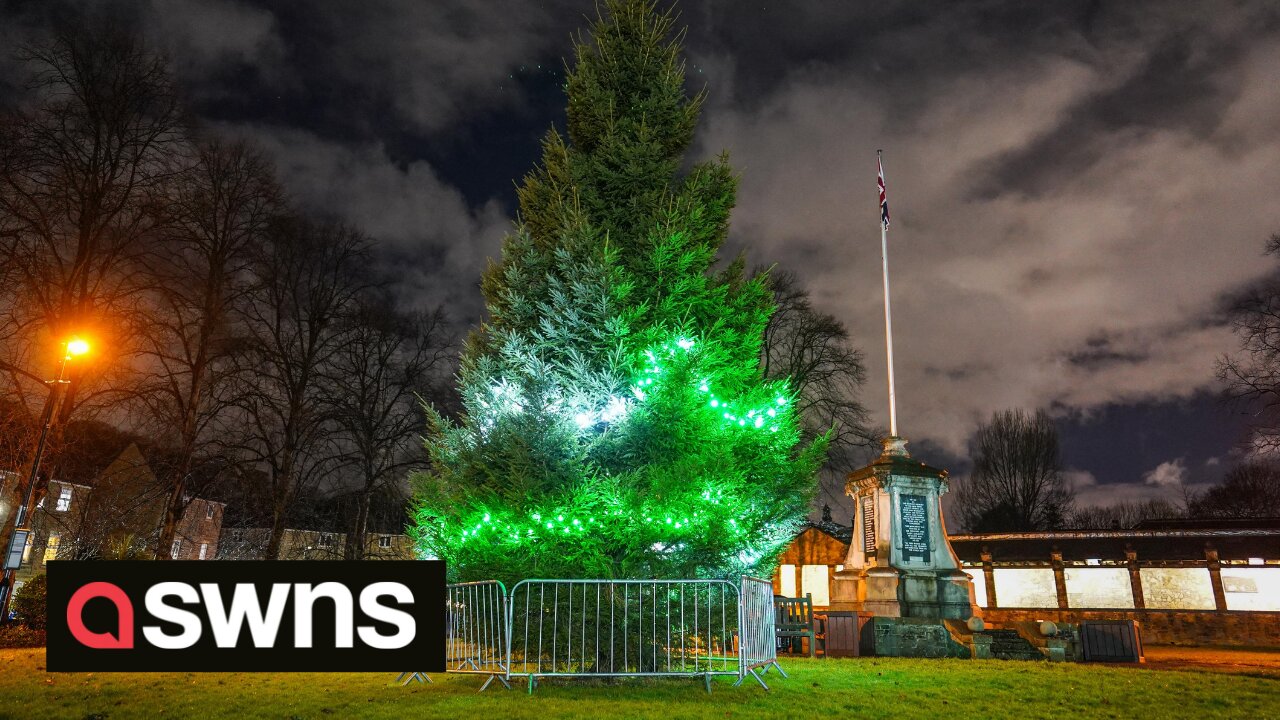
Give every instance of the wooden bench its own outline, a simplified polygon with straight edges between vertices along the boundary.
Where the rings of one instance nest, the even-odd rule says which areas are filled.
[[[803,648],[803,639],[808,638],[809,657],[816,657],[816,648],[818,637],[816,633],[811,594],[807,594],[802,598],[792,598],[780,595],[774,595],[776,638],[790,642],[795,639]]]

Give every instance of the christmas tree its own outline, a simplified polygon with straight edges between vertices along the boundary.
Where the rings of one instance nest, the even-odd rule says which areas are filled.
[[[431,412],[427,440],[433,468],[415,478],[417,498],[411,532],[423,554],[446,559],[456,579],[548,577],[707,577],[768,570],[807,512],[826,438],[802,447],[787,381],[763,379],[759,363],[763,330],[774,308],[766,277],[748,277],[741,259],[715,270],[735,198],[735,179],[724,155],[681,172],[682,158],[692,139],[704,95],[688,96],[674,19],[645,0],[611,0],[589,36],[575,42],[576,61],[567,78],[567,138],[552,129],[544,141],[542,163],[521,182],[518,225],[504,242],[502,261],[490,267],[481,283],[490,318],[467,341],[459,376],[465,411],[457,424]]]

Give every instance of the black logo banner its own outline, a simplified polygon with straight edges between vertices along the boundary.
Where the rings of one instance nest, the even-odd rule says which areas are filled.
[[[445,668],[445,564],[440,561],[120,561],[116,562],[52,561],[47,566],[48,593],[47,666],[50,671],[156,671],[443,672]]]

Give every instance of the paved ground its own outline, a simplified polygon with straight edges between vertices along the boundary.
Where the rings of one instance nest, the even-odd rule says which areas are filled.
[[[1280,648],[1260,648],[1254,649],[1207,647],[1161,646],[1146,646],[1144,650],[1147,668],[1165,670],[1201,670],[1268,677],[1280,679]]]

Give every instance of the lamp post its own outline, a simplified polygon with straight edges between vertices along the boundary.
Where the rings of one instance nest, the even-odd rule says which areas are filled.
[[[23,502],[17,507],[14,525],[4,557],[0,559],[3,564],[3,579],[0,583],[0,624],[7,622],[9,607],[17,570],[21,564],[23,551],[31,531],[30,518],[38,475],[47,438],[61,403],[64,388],[71,382],[64,377],[68,361],[89,351],[89,344],[82,339],[73,338],[65,342],[56,380],[44,381],[51,387],[42,414],[41,429],[34,455]]]

